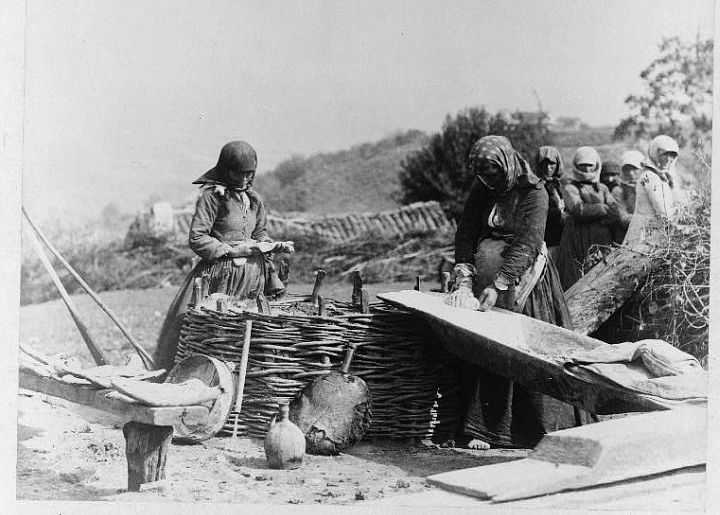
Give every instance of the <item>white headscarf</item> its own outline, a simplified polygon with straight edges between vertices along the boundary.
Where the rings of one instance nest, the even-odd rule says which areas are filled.
[[[658,159],[659,154],[666,152],[673,152],[679,155],[679,147],[677,142],[672,137],[664,135],[659,135],[654,138],[649,145],[648,154],[648,159],[651,163],[645,162],[653,168],[659,170]]]
[[[598,183],[599,181],[602,164],[601,159],[598,153],[593,147],[587,146],[578,148],[573,159],[573,172],[575,179],[580,182],[585,182]],[[594,167],[588,172],[583,172],[577,166],[581,164],[590,164]]]

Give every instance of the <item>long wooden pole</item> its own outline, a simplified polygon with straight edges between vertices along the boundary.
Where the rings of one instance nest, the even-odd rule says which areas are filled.
[[[117,326],[140,357],[147,370],[155,369],[156,365],[149,353],[138,344],[121,321],[115,315],[111,310],[95,293],[90,287],[74,269],[63,257],[34,223],[23,207],[22,211],[27,221],[39,238],[67,270]]]
[[[77,310],[61,281],[54,269],[48,257],[37,238],[32,232],[28,232],[30,239],[37,254],[41,262],[51,277],[61,296],[92,356],[97,365],[108,365],[109,361],[91,337],[87,328],[80,318]]]
[[[237,432],[237,426],[238,418],[242,405],[249,355],[252,327],[252,320],[248,319],[246,322],[242,354],[239,374],[237,391],[233,411],[237,412],[233,432],[233,436],[236,436]]]

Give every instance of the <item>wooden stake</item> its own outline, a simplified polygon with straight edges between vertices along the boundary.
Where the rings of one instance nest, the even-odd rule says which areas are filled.
[[[326,273],[324,270],[317,270],[316,274],[315,283],[312,292],[311,297],[311,301],[314,305],[316,303],[321,290]]]
[[[318,312],[319,316],[323,317],[326,316],[326,312],[325,303],[324,297],[322,295],[318,295],[317,298]]]
[[[441,292],[444,293],[448,293],[450,288],[450,272],[442,272],[441,288]]]
[[[251,338],[252,326],[252,319],[246,320],[244,339],[243,344],[236,396],[233,411],[237,413],[234,420],[233,437],[237,436],[237,427],[243,399],[249,354],[249,350]]]
[[[202,280],[202,290],[201,295],[202,301],[206,300],[210,293],[209,291],[210,287],[210,275],[207,273],[203,273],[201,278]]]
[[[265,296],[261,292],[257,297],[256,301],[259,313],[264,314],[268,314],[268,315],[272,314],[271,309],[269,302]]]
[[[193,291],[190,305],[197,308],[202,302],[202,279],[198,277],[194,279],[193,284]]]
[[[227,312],[228,306],[228,299],[223,297],[222,298],[218,298],[217,301],[216,305],[217,307],[217,311],[223,313]]]
[[[362,288],[361,293],[361,311],[364,315],[370,312],[369,307],[369,294],[367,290]]]
[[[167,455],[173,432],[172,426],[156,426],[135,422],[128,422],[123,427],[123,431],[126,441],[126,455],[128,467],[128,491],[139,491],[141,485],[165,479],[165,468]]]
[[[414,289],[417,291],[421,291],[420,290],[421,279],[420,276],[417,276],[415,281],[415,285]]]
[[[353,271],[352,274],[353,283],[352,302],[353,305],[356,306],[360,305],[361,299],[361,292],[363,284],[362,283],[362,279],[360,271]]]

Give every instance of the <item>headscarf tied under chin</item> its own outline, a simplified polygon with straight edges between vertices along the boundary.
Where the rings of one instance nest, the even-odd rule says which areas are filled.
[[[658,163],[659,155],[664,152],[674,152],[676,155],[679,154],[679,147],[677,142],[672,137],[664,135],[659,135],[652,140],[648,149],[648,160],[644,162],[644,165],[652,170],[664,180],[673,186],[672,176],[670,175],[669,170],[661,170]]]
[[[200,185],[204,188],[214,188],[222,197],[226,197],[227,189],[240,200],[245,212],[249,210],[250,200],[248,194],[251,190],[255,171],[257,167],[257,153],[250,144],[239,140],[230,142],[222,147],[217,164],[192,183]],[[244,173],[253,172],[253,175],[245,187],[239,187],[231,182],[229,172]]]
[[[601,159],[594,147],[584,146],[579,148],[578,148],[573,159],[573,173],[575,181],[586,183],[598,183],[600,178],[600,173],[602,165]],[[585,172],[581,171],[578,166],[582,164],[589,164],[593,165],[589,172]]]
[[[546,180],[549,182],[559,182],[562,178],[564,174],[564,164],[560,152],[556,147],[550,146],[542,146],[536,151],[535,158],[535,163],[537,172],[536,175],[539,175],[543,161],[548,161],[556,164],[556,171]]]
[[[539,180],[532,172],[529,165],[512,146],[509,140],[502,136],[485,136],[476,141],[469,154],[469,167],[481,183],[496,193],[501,194],[505,193],[519,183],[535,185],[539,184]],[[504,180],[502,186],[494,187],[488,182],[490,176],[488,164],[494,164],[504,172]]]

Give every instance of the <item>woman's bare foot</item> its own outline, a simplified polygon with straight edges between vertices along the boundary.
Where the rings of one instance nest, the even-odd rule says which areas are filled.
[[[480,439],[472,438],[466,443],[467,448],[477,450],[486,450],[490,449],[490,444]]]

